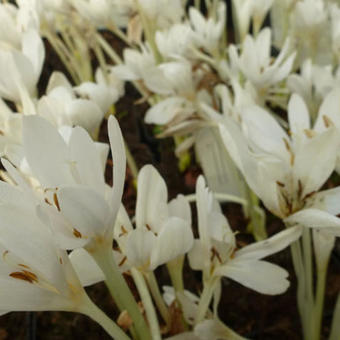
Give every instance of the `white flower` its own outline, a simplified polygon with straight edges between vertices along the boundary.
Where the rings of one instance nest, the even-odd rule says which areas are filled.
[[[40,195],[45,202],[45,209],[60,246],[64,249],[72,249],[105,239],[109,244],[113,237],[114,222],[120,205],[125,175],[125,158],[124,145],[117,121],[111,115],[108,125],[109,137],[113,152],[113,188],[106,185],[104,178],[104,169],[108,149],[105,145],[94,143],[86,131],[80,127],[64,130],[65,140],[58,130],[41,117],[33,116],[24,118],[23,127],[23,142],[25,159],[31,172],[38,182]],[[7,167],[11,176],[17,177],[13,170]]]
[[[68,80],[62,73],[54,72],[50,78],[45,97],[41,97],[37,104],[37,113],[53,123],[57,126],[67,125],[72,126],[78,125],[84,128],[91,133],[94,133],[99,127],[105,115],[111,106],[119,97],[121,93],[121,88],[107,84],[99,70],[96,71],[96,82],[85,82],[76,87],[72,87]]]
[[[190,22],[193,28],[195,44],[197,48],[203,48],[205,51],[214,55],[218,54],[219,43],[223,33],[226,29],[226,7],[224,2],[220,1],[217,8],[215,13],[216,19],[212,17],[205,19],[203,15],[194,7],[190,7],[189,14]]]
[[[305,0],[297,2],[290,17],[290,35],[294,41],[297,52],[297,61],[300,65],[305,59],[310,58],[316,63],[322,65],[326,65],[331,63],[332,59],[331,29],[325,2],[322,0]]]
[[[315,125],[314,129],[311,129],[308,110],[302,99],[297,94],[291,97],[288,107],[288,115],[290,130],[290,137],[269,113],[259,107],[246,108],[242,117],[246,139],[236,124],[225,117],[225,122],[220,125],[220,130],[226,146],[232,157],[245,177],[247,183],[273,214],[283,218],[301,209],[307,205],[311,197],[318,191],[334,170],[336,162],[339,143],[338,133],[328,116],[328,109],[332,106],[333,98],[330,93],[325,99],[319,111],[320,123]]]
[[[250,24],[252,18],[256,28],[260,28],[267,13],[272,5],[274,1],[272,0],[258,0],[254,1],[250,0],[234,0],[232,1],[234,16],[234,24],[238,32],[239,37],[240,41],[243,41],[249,31]]]
[[[236,246],[236,240],[227,220],[222,213],[219,205],[205,186],[204,178],[200,176],[196,184],[197,206],[200,239],[195,240],[194,248],[189,252],[189,260],[191,267],[195,270],[199,270],[203,271],[204,282],[212,277],[228,277],[238,282],[247,287],[264,294],[279,294],[285,292],[289,285],[287,278],[288,272],[279,266],[260,260],[265,257],[280,251],[300,237],[302,228],[291,228],[275,235],[266,240],[249,245],[238,250]]]
[[[0,96],[6,99],[19,103],[25,104],[27,97],[35,95],[37,82],[40,76],[45,55],[43,43],[37,31],[33,30],[28,31],[23,33],[21,37],[21,45],[19,49],[12,47],[7,49],[1,48],[0,51],[0,74],[2,75],[0,81]]]
[[[150,165],[146,165],[140,170],[138,178],[138,186],[136,212],[136,229],[133,229],[131,223],[128,219],[125,212],[125,219],[120,219],[115,229],[115,237],[123,253],[127,257],[127,261],[133,266],[145,271],[153,270],[160,265],[164,264],[186,253],[191,249],[193,242],[193,236],[191,228],[191,217],[190,206],[182,195],[167,203],[167,189],[164,181],[155,168]]]
[[[229,46],[229,53],[231,61],[239,70],[256,88],[259,92],[264,91],[270,86],[274,85],[286,78],[292,69],[295,53],[289,54],[289,40],[287,40],[279,55],[273,60],[271,56],[271,30],[268,28],[264,28],[255,39],[249,35],[245,39],[242,46],[242,52],[238,55],[235,45]]]
[[[0,199],[2,203],[0,209],[0,218],[1,224],[0,231],[0,282],[1,312],[14,311],[34,311],[49,310],[80,311],[86,295],[71,265],[66,252],[57,247],[53,233],[40,219],[37,214],[36,201],[33,196],[1,181]]]

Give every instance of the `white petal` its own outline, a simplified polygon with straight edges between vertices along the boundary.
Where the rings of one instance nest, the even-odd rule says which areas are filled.
[[[127,238],[126,245],[125,253],[127,257],[129,262],[134,266],[143,269],[147,269],[149,268],[151,253],[155,247],[156,241],[156,236],[150,231],[143,229],[138,228],[130,232]]]
[[[155,168],[151,165],[145,165],[140,171],[138,176],[136,214],[136,224],[138,229],[148,224],[153,231],[157,232],[160,230],[161,224],[168,218],[168,210],[167,201],[168,197],[167,188],[164,180]]]
[[[339,139],[337,130],[334,128],[328,128],[328,130],[313,137],[307,140],[298,151],[295,156],[295,160],[293,168],[293,174],[296,179],[300,179],[303,188],[302,193],[302,197],[315,191],[318,191],[332,173],[334,171],[337,157],[337,152],[339,145]]]
[[[239,250],[235,254],[235,258],[242,259],[254,260],[261,259],[265,257],[273,254],[282,250],[295,241],[301,236],[302,231],[302,227],[292,227],[280,232],[273,236],[265,240],[251,244]]]
[[[75,161],[75,166],[77,169],[79,175],[80,183],[91,187],[95,190],[102,194],[104,193],[104,188],[105,184],[103,172],[101,156],[98,152],[96,145],[86,131],[79,127],[75,127],[77,128],[72,129],[72,133],[68,145],[71,159]]]
[[[191,229],[191,225],[188,224],[188,222],[177,217],[171,217],[163,224],[160,232],[157,236],[157,241],[155,247],[152,251],[151,258],[150,269],[153,270],[158,266],[174,259],[179,256],[184,254],[192,248],[193,244],[193,234]]]
[[[180,218],[188,222],[189,225],[191,225],[191,210],[190,205],[188,201],[184,196],[180,194],[176,198],[171,200],[168,205],[169,211],[169,216],[175,216]]]
[[[108,131],[112,155],[113,167],[113,185],[111,201],[111,210],[112,212],[111,221],[112,229],[119,209],[124,188],[126,169],[126,159],[124,143],[123,137],[117,120],[111,115],[108,121]]]
[[[306,227],[311,228],[318,228],[333,232],[333,234],[340,235],[340,219],[324,211],[318,209],[310,208],[311,209],[306,209],[299,211],[285,219],[285,223],[290,225],[299,224]]]
[[[227,265],[217,268],[214,274],[228,277],[240,283],[245,286],[263,294],[274,295],[283,293],[289,288],[289,281],[287,280],[288,272],[284,269],[278,266],[265,261],[249,260],[245,261],[235,259],[230,261]]]
[[[86,287],[104,280],[105,276],[100,268],[89,253],[83,248],[80,248],[73,251],[69,254],[70,261],[74,268],[76,273],[78,276],[82,285],[82,286]]]
[[[83,238],[88,238],[97,235],[103,236],[107,230],[109,221],[109,206],[102,196],[92,189],[85,187],[78,186],[76,187],[64,187],[57,191],[57,196],[61,212],[70,222],[75,230],[74,231],[76,237]],[[80,232],[80,235],[76,232]]]
[[[32,171],[41,183],[46,187],[50,188],[57,187],[61,184],[71,184],[73,180],[68,170],[67,162],[68,152],[67,147],[63,139],[58,132],[57,129],[44,119],[37,116],[31,116],[23,118],[23,144],[26,158]]]
[[[310,129],[310,118],[307,106],[301,97],[297,94],[293,94],[290,99],[288,105],[288,117],[290,129],[293,135],[298,135],[302,133],[306,129]]]

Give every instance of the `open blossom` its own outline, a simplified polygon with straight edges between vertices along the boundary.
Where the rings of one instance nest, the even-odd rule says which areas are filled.
[[[122,84],[110,74],[112,85],[105,81],[102,72],[98,69],[96,73],[96,82],[83,82],[79,86],[73,87],[64,75],[58,72],[54,72],[50,78],[45,96],[41,97],[37,104],[37,113],[53,123],[57,126],[61,126],[65,125],[70,126],[80,126],[84,128],[90,133],[94,133],[99,127],[105,115],[108,111],[111,105],[116,102],[122,93]]]
[[[168,262],[187,252],[191,249],[193,242],[193,236],[191,228],[191,216],[190,207],[184,196],[179,196],[168,203],[167,200],[167,189],[164,181],[155,168],[150,165],[146,165],[140,171],[138,178],[138,186],[136,210],[136,227],[134,230],[127,216],[123,219],[118,219],[118,224],[115,229],[115,238],[127,260],[130,265],[146,271],[153,270],[160,265]]]
[[[2,203],[0,209],[0,250],[1,254],[0,261],[0,295],[1,299],[0,312],[17,311],[34,311],[49,310],[80,311],[82,305],[86,299],[86,295],[69,261],[66,251],[58,249],[53,232],[39,217],[39,210],[36,199],[27,192],[3,182],[0,182],[0,194]]]
[[[285,79],[289,74],[291,72],[295,56],[295,53],[290,53],[290,41],[287,39],[278,56],[274,60],[271,55],[271,30],[268,28],[264,28],[255,39],[249,35],[246,37],[242,45],[242,49],[240,53],[237,52],[236,46],[232,45],[229,48],[229,53],[231,61],[231,67],[240,71],[246,79],[250,81],[256,88],[261,93],[270,87]]]
[[[1,74],[6,74],[6,77],[1,77],[0,84],[0,96],[4,98],[15,102],[22,103],[26,100],[26,97],[35,95],[37,82],[40,76],[45,54],[43,43],[37,31],[32,29],[21,34],[21,43],[19,48],[14,47],[0,48],[0,70]]]
[[[235,123],[224,118],[225,122],[220,125],[220,130],[226,146],[232,157],[245,177],[248,184],[273,214],[283,218],[311,204],[313,197],[332,173],[336,164],[339,141],[337,129],[327,115],[333,100],[330,93],[325,99],[319,110],[320,123],[311,128],[310,117],[306,105],[298,95],[292,95],[288,107],[288,115],[290,130],[290,136],[269,113],[259,107],[250,107],[244,111],[243,120],[243,133]]]
[[[104,175],[104,168],[108,150],[107,146],[100,143],[94,143],[86,131],[79,127],[75,128],[63,129],[64,136],[54,127],[41,117],[36,116],[24,117],[23,130],[24,159],[31,174],[36,180],[35,187],[38,191],[40,199],[46,202],[44,208],[48,213],[51,226],[55,233],[60,247],[64,249],[72,249],[83,246],[99,239],[106,239],[109,244],[112,239],[114,222],[120,205],[125,175],[125,158],[124,145],[118,124],[114,118],[110,117],[108,125],[108,130],[113,152],[113,180],[114,184],[112,188],[105,184]],[[6,166],[11,176],[18,177],[13,168]]]
[[[237,250],[235,235],[231,229],[227,220],[222,213],[220,206],[206,186],[202,176],[197,181],[196,188],[199,234],[200,238],[195,241],[193,249],[189,252],[189,259],[191,267],[195,270],[199,270],[203,271],[203,277],[205,282],[212,277],[228,277],[236,281],[249,288],[265,294],[279,294],[285,292],[289,285],[287,280],[288,272],[282,268],[261,259],[265,257],[280,251],[300,237],[302,228],[291,228],[277,234],[266,240],[254,243]]]

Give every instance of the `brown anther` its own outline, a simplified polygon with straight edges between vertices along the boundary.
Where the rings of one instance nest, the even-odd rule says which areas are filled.
[[[9,275],[9,276],[14,278],[17,279],[29,282],[29,283],[38,282],[37,276],[35,274],[25,270],[21,271],[23,272],[14,272],[10,274]]]
[[[47,203],[48,205],[52,205],[52,204],[47,198],[44,199],[45,203]]]
[[[279,181],[276,181],[276,184],[281,187],[285,187],[285,184]]]
[[[120,237],[128,233],[128,232],[122,224],[120,228],[121,228],[121,233],[119,234],[119,238]]]
[[[63,261],[61,257],[59,259],[60,264],[63,264]]]
[[[146,228],[150,231],[152,231],[151,227],[147,224],[146,223]]]
[[[0,135],[2,135],[3,137],[4,133],[1,129],[0,131]]]
[[[215,257],[216,257],[219,262],[222,263],[222,259],[221,259],[220,255],[216,249],[217,248],[212,247],[211,250],[212,255],[211,256],[210,261],[213,261]]]
[[[328,116],[324,115],[322,116],[325,127],[327,128],[334,125],[332,121]]]
[[[57,195],[55,192],[53,195],[53,200],[56,207],[59,212],[61,210],[60,207]]]
[[[283,138],[284,143],[286,148],[288,152],[291,152],[291,148],[289,143],[287,139],[285,138]]]
[[[118,266],[120,267],[126,262],[127,258],[125,255],[122,260],[119,262]]]
[[[82,235],[77,229],[73,228],[73,235],[77,238],[82,238]]]
[[[304,196],[303,200],[305,200],[309,198],[315,194],[316,192],[317,191],[313,191],[309,193]]]

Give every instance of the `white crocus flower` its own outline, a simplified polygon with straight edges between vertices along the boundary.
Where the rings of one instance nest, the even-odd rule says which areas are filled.
[[[118,99],[120,92],[119,88],[112,87],[104,83],[100,76],[100,72],[96,74],[100,82],[85,82],[76,87],[72,87],[66,77],[62,74],[58,72],[54,72],[50,78],[45,96],[41,97],[37,104],[37,113],[53,123],[57,126],[61,126],[65,125],[72,126],[78,125],[84,128],[90,133],[94,133],[99,127],[110,106]]]
[[[322,65],[329,65],[332,61],[332,47],[331,24],[328,15],[325,2],[322,0],[305,0],[297,2],[290,16],[290,35],[294,42],[297,53],[297,63],[301,64],[305,59],[310,58],[316,63]]]
[[[119,79],[126,80],[138,80],[143,79],[147,76],[148,72],[156,66],[156,62],[153,54],[147,45],[141,45],[141,51],[137,51],[133,49],[124,49],[123,55],[124,59],[124,64],[115,66],[112,69],[113,74],[117,76]]]
[[[0,48],[0,73],[3,75],[0,80],[0,96],[6,99],[19,103],[25,106],[26,101],[36,94],[36,86],[41,72],[45,54],[43,43],[37,31],[33,30],[28,31],[23,33],[21,37],[21,46],[19,49],[11,47],[12,48]]]
[[[190,8],[189,13],[190,22],[193,28],[196,47],[204,49],[205,51],[214,55],[218,55],[219,42],[226,28],[226,6],[224,2],[220,1],[218,4],[216,11],[216,19],[211,18],[205,19],[204,17],[196,8],[192,7]]]
[[[239,55],[235,46],[233,44],[229,49],[229,53],[232,64],[241,72],[246,79],[250,81],[257,90],[257,91],[263,95],[267,92],[268,88],[284,80],[290,74],[296,53],[289,53],[289,40],[287,40],[280,53],[275,59],[272,58],[271,53],[271,30],[268,28],[264,28],[255,39],[249,35],[246,38],[243,43],[241,51]]]
[[[232,3],[233,6],[234,24],[237,28],[239,41],[243,41],[249,31],[251,20],[253,20],[253,24],[257,33],[262,24],[264,20],[266,15],[273,4],[273,0],[259,0],[255,1],[249,0],[233,0]]]
[[[190,250],[193,243],[193,236],[191,228],[191,216],[190,207],[184,196],[179,196],[168,203],[166,185],[163,179],[152,165],[146,165],[140,171],[138,178],[138,186],[136,212],[136,229],[133,228],[125,213],[125,219],[119,219],[120,224],[115,229],[115,237],[123,253],[126,257],[129,264],[143,271],[151,271],[155,269],[159,266],[177,258]]]
[[[187,57],[189,58],[193,56],[194,38],[194,33],[192,29],[188,24],[179,23],[171,26],[168,30],[158,31],[156,32],[155,37],[156,44],[159,51],[163,57],[168,59],[170,58]]]
[[[31,172],[39,183],[40,191],[46,202],[52,225],[61,247],[65,249],[72,249],[105,239],[109,245],[113,235],[113,227],[117,212],[119,208],[123,189],[125,174],[125,158],[124,145],[118,124],[114,117],[110,117],[108,125],[109,137],[113,152],[113,178],[114,184],[113,188],[106,185],[104,178],[104,171],[107,152],[107,147],[101,144],[94,143],[86,131],[80,127],[63,130],[67,134],[64,138],[57,129],[41,117],[34,116],[25,118],[23,124],[23,140],[25,160]],[[42,153],[46,157],[41,157]]]
[[[287,86],[292,92],[300,95],[308,106],[311,114],[312,120],[315,120],[319,108],[321,103],[328,93],[332,91],[336,87],[340,87],[340,68],[337,68],[334,73],[332,65],[321,66],[312,63],[311,59],[307,59],[302,65],[300,70],[300,74],[291,74],[287,80]]]
[[[339,143],[338,133],[328,116],[328,110],[333,100],[331,94],[325,98],[318,115],[322,117],[322,126],[327,127],[323,132],[318,123],[312,130],[307,106],[298,95],[292,95],[288,107],[288,115],[290,130],[290,137],[268,112],[259,107],[248,108],[244,111],[243,118],[245,138],[236,124],[226,118],[224,123],[220,124],[220,131],[231,156],[245,177],[247,183],[272,213],[282,218],[286,217],[308,205],[313,195],[318,191],[334,170],[336,162]]]
[[[184,14],[184,7],[181,0],[137,0],[137,8],[140,8],[146,17],[149,22],[155,23],[157,28],[161,29],[165,29],[176,23],[180,22]]]
[[[70,263],[66,251],[58,249],[53,232],[39,219],[36,210],[36,200],[26,192],[20,190],[1,181],[1,195],[0,219],[1,223],[0,244],[0,281],[1,311],[29,311],[50,310],[81,311],[82,303],[86,302],[86,295]]]
[[[300,237],[301,233],[301,228],[291,228],[275,235],[266,240],[249,245],[241,249],[237,249],[235,237],[231,229],[227,220],[222,213],[219,205],[211,193],[205,185],[203,177],[199,177],[196,187],[199,232],[200,238],[195,241],[194,248],[190,251],[189,256],[190,265],[195,270],[199,270],[203,271],[203,277],[206,284],[213,278],[229,277],[247,287],[264,294],[279,294],[285,292],[289,285],[287,280],[288,272],[282,268],[276,265],[262,260],[262,259],[283,249]]]

